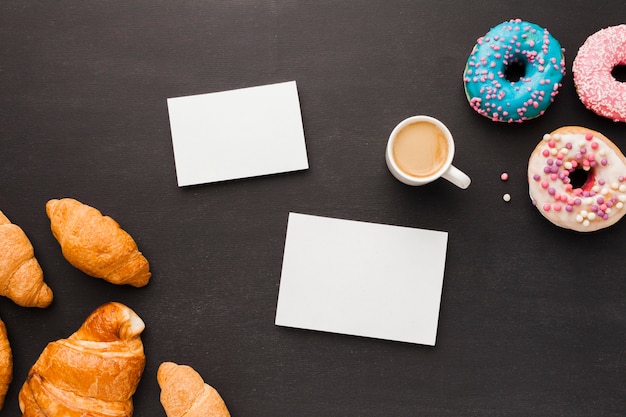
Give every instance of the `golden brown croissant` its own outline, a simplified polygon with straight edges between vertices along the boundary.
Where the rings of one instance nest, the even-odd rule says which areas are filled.
[[[19,405],[24,417],[51,417],[55,416],[74,417],[131,417],[133,410],[132,397],[140,380],[145,364],[145,358],[140,335],[145,326],[140,317],[128,307],[119,303],[107,303],[94,311],[77,331],[68,338],[49,343],[31,369],[19,395]]]
[[[224,402],[218,392],[212,387],[204,382],[201,376],[192,368],[186,365],[179,365],[172,362],[165,362],[160,365],[157,374],[157,380],[161,388],[160,400],[168,417],[231,417]]]
[[[34,250],[28,238],[20,227],[11,223],[7,217],[0,210],[0,294],[8,297],[20,306],[29,307],[48,307],[52,301],[53,297],[51,289],[44,283],[43,272],[34,255]]]
[[[147,284],[150,278],[149,264],[145,257],[139,252],[136,244],[130,235],[121,228],[116,221],[107,216],[103,216],[100,211],[73,199],[65,198],[60,200],[53,199],[47,202],[46,211],[51,223],[52,233],[61,245],[62,253],[69,263],[89,275],[116,284],[129,284],[136,287],[141,287]]]
[[[0,319],[0,411],[4,404],[4,400],[10,384],[12,380],[13,371],[12,354],[8,338],[6,327],[3,321]]]

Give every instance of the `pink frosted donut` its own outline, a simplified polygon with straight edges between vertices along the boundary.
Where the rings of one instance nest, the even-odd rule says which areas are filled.
[[[626,158],[613,142],[598,132],[578,126],[565,126],[545,135],[530,156],[528,167],[529,194],[532,201],[541,214],[557,226],[581,232],[589,232],[605,228],[614,224],[626,214]]]
[[[572,71],[577,92],[582,103],[589,109],[601,116],[617,121],[626,122],[626,84],[616,80],[611,73],[616,66],[626,64],[626,24],[604,28],[590,36],[580,48],[573,64]]]

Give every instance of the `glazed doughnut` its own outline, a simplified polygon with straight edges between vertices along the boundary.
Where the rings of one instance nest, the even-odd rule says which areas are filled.
[[[541,214],[557,226],[581,232],[595,231],[613,225],[626,213],[624,206],[626,202],[626,159],[617,146],[599,132],[576,126],[565,126],[545,135],[532,153],[528,165],[528,178],[530,198]]]
[[[613,26],[603,29],[590,36],[580,48],[574,61],[572,69],[575,86],[581,102],[589,109],[601,116],[620,122],[626,122],[626,84],[615,79],[610,72],[618,65],[626,65],[626,25]]]
[[[557,95],[565,72],[565,62],[562,48],[558,41],[545,29],[535,24],[516,19],[502,23],[493,28],[485,35],[478,39],[469,57],[463,76],[465,92],[471,107],[480,114],[497,122],[522,122],[542,115]]]

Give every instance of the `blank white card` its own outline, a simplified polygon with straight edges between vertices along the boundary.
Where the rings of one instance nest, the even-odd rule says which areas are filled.
[[[308,163],[298,93],[295,81],[281,83],[196,95],[172,98],[167,99],[178,187],[308,169]]]
[[[275,324],[283,326],[429,345],[435,345],[444,272],[448,233],[444,232],[290,213],[288,221]]]

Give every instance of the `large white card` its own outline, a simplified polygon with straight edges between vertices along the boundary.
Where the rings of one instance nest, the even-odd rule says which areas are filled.
[[[294,213],[289,214],[275,323],[275,325],[429,345],[435,345],[437,331],[447,245],[447,233],[443,232],[323,217]]]
[[[301,170],[309,168],[296,81],[226,91],[167,99],[178,187]]]

